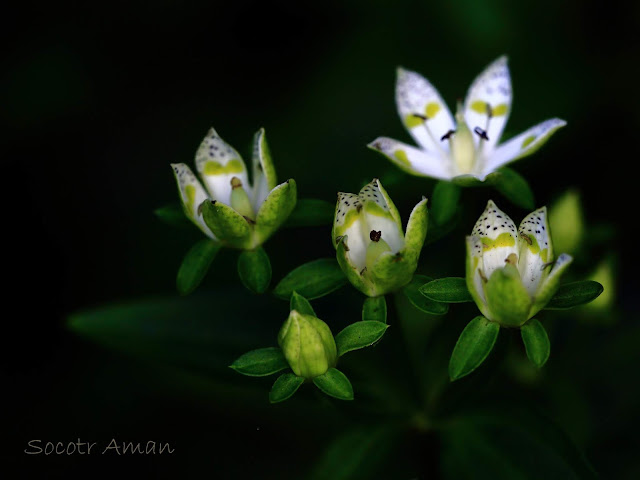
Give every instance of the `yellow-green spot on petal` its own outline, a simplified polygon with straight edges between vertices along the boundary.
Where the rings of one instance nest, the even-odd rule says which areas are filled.
[[[522,143],[521,148],[525,148],[533,142],[538,137],[534,136],[528,136]]]
[[[427,103],[425,110],[425,114],[428,119],[435,117],[440,110],[441,108],[439,104],[437,103],[432,102],[428,104]]]
[[[240,173],[244,171],[244,165],[242,161],[238,159],[234,159],[229,161],[226,165],[222,165],[216,161],[209,161],[205,164],[203,173],[206,175],[216,175],[227,174]]]
[[[508,112],[508,108],[507,104],[500,104],[492,108],[492,116],[500,116],[504,115]]]
[[[375,216],[392,218],[390,212],[381,207],[378,203],[371,201],[366,201],[363,208],[367,214],[370,214]]]
[[[475,100],[477,101],[472,102],[470,106],[471,109],[476,112],[480,114],[486,114],[487,112],[487,103],[483,101],[479,100]]]
[[[545,249],[540,252],[540,257],[542,261],[542,262],[547,263],[548,259],[548,249]]]
[[[344,218],[344,222],[340,226],[336,226],[336,236],[344,235],[344,232],[352,226],[355,221],[359,218],[360,212],[354,209],[347,212]]]
[[[481,241],[483,245],[484,251],[489,250],[494,248],[515,246],[515,238],[509,232],[504,232],[494,239],[486,237],[481,237]]]
[[[394,156],[399,162],[407,167],[411,167],[411,164],[405,151],[401,150],[397,150],[394,152]]]
[[[421,118],[412,114],[408,114],[405,118],[405,125],[409,128],[414,128],[423,124],[424,120],[424,119]]]
[[[195,186],[191,185],[187,185],[185,188],[185,193],[187,200],[185,203],[185,207],[189,215],[192,216],[194,215],[194,211],[196,191]]]

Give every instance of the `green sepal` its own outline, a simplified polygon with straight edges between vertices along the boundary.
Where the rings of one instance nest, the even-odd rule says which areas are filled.
[[[261,246],[253,250],[246,250],[240,253],[237,264],[238,275],[244,286],[251,291],[258,294],[264,293],[267,289],[271,281],[272,271],[269,257]]]
[[[313,378],[313,382],[320,390],[326,394],[341,400],[354,400],[354,395],[352,385],[346,376],[341,372],[335,368],[331,368],[324,374]]]
[[[302,314],[317,316],[309,301],[304,297],[295,291],[293,291],[291,295],[290,302],[290,311],[295,310]]]
[[[288,368],[289,366],[280,348],[274,347],[268,347],[251,351],[244,354],[234,361],[229,367],[233,369],[237,372],[244,375],[258,377],[271,375]]]
[[[533,192],[525,178],[511,168],[504,167],[488,175],[486,181],[492,185],[504,196],[515,205],[527,210],[533,210],[535,207],[535,200]]]
[[[348,352],[370,346],[374,344],[380,340],[390,325],[374,320],[363,320],[352,324],[346,327],[336,335],[335,339],[338,357]]]
[[[324,258],[309,262],[298,267],[287,274],[276,286],[273,291],[274,295],[282,299],[289,300],[294,290],[309,300],[319,298],[328,294],[343,286],[347,281],[339,266],[333,258]]]
[[[422,285],[419,290],[422,295],[436,302],[455,303],[473,302],[474,300],[467,287],[467,282],[465,278],[457,277],[449,277],[432,280]]]
[[[528,320],[532,302],[531,298],[522,283],[519,272],[515,266],[509,264],[502,268],[495,270],[484,287],[487,303],[492,315],[492,320],[506,326],[519,326]]]
[[[588,303],[594,300],[603,292],[604,288],[601,284],[595,281],[588,280],[569,283],[560,286],[556,292],[543,309],[548,310],[558,310],[567,309]]]
[[[267,185],[269,191],[276,187],[277,183],[277,178],[275,169],[267,142],[264,128],[260,128],[254,136],[253,143],[253,157],[252,159],[254,167],[254,182],[255,180],[257,165],[260,165],[262,172],[265,176]]]
[[[209,239],[202,239],[195,244],[186,254],[178,270],[176,281],[176,285],[178,292],[182,295],[186,295],[194,291],[201,283],[209,269],[214,258],[221,247],[219,243]]]
[[[185,228],[193,226],[194,224],[186,215],[182,206],[178,204],[170,204],[153,210],[156,217],[166,224],[174,227]]]
[[[493,348],[499,334],[500,326],[496,323],[490,321],[482,316],[478,316],[469,322],[458,339],[451,356],[448,369],[451,381],[457,380],[469,374],[482,364]]]
[[[276,379],[269,394],[269,399],[270,403],[278,403],[286,400],[293,396],[302,384],[304,383],[305,379],[297,376],[292,373],[285,373]]]
[[[461,175],[455,177],[450,181],[456,185],[463,187],[475,187],[484,186],[484,183],[474,176],[469,174]]]
[[[320,199],[303,198],[297,200],[295,207],[283,226],[286,227],[301,227],[324,226],[328,226],[332,224],[335,209],[334,204]]]
[[[572,262],[574,260],[570,255],[562,253],[557,259],[551,271],[547,277],[543,279],[536,292],[532,309],[531,308],[530,318],[547,305],[559,289],[561,277],[564,272]]]
[[[521,327],[521,334],[528,358],[538,368],[542,367],[548,359],[550,354],[550,342],[546,331],[543,325],[536,319],[531,319],[526,324]]]
[[[256,241],[259,244],[264,243],[287,219],[295,207],[297,199],[297,188],[295,180],[291,179],[275,187],[269,194],[260,208],[257,214],[255,227]]]
[[[411,275],[415,271],[421,250],[422,250],[427,233],[428,227],[428,219],[427,198],[424,198],[415,206],[410,215],[407,225],[405,236],[405,245],[401,252],[405,261],[411,269]]]
[[[363,303],[362,316],[362,321],[374,321],[386,323],[387,319],[387,306],[385,297],[383,295],[375,297],[367,297]]]
[[[247,220],[233,209],[229,206],[220,202],[206,200],[201,204],[199,208],[203,216],[205,223],[218,239],[225,245],[233,248],[244,249],[251,248],[251,229]]]
[[[439,225],[443,225],[449,222],[455,215],[461,192],[460,186],[448,181],[438,181],[436,184],[431,197],[431,218]]]
[[[441,303],[428,298],[421,294],[420,290],[421,286],[432,281],[431,277],[420,275],[415,275],[410,283],[403,288],[403,292],[413,306],[425,313],[437,315],[442,315],[447,313],[449,309],[449,305],[446,303]]]

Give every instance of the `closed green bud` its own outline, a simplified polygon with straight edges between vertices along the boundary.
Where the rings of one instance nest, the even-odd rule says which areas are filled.
[[[278,342],[291,369],[297,376],[310,379],[326,373],[328,369],[334,367],[337,361],[337,350],[334,338],[327,324],[312,315],[302,314],[293,309],[278,335]]]

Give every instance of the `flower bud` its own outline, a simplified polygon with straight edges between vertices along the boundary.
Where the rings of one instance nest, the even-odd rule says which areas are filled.
[[[293,310],[279,332],[278,342],[288,363],[295,375],[308,379],[324,374],[328,369],[334,367],[337,361],[337,351],[334,338],[326,323],[312,315],[301,314],[297,311]]]

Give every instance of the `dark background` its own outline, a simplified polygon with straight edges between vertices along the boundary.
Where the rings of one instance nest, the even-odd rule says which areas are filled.
[[[481,69],[501,54],[509,55],[515,96],[506,135],[512,135],[554,115],[569,121],[539,153],[513,165],[532,184],[538,205],[547,204],[568,186],[579,187],[590,224],[609,223],[618,232],[582,262],[595,264],[606,250],[617,251],[621,258],[618,282],[619,330],[637,324],[635,253],[625,249],[638,239],[623,224],[634,222],[640,102],[638,95],[638,5],[579,1],[465,2],[174,2],[170,1],[91,4],[23,3],[20,11],[5,15],[2,87],[4,185],[10,187],[6,207],[16,218],[5,222],[6,291],[5,394],[16,403],[5,412],[11,421],[2,453],[15,460],[28,478],[114,475],[124,471],[191,478],[202,472],[216,478],[260,478],[275,475],[289,458],[292,478],[304,472],[330,434],[327,429],[299,431],[285,418],[298,410],[268,410],[264,396],[249,406],[224,400],[224,382],[205,394],[184,385],[206,381],[207,374],[185,380],[181,372],[113,351],[71,333],[64,325],[69,314],[117,301],[174,296],[175,270],[199,232],[174,230],[160,223],[151,212],[177,198],[169,162],[191,162],[198,144],[210,126],[245,154],[254,131],[265,126],[280,179],[296,178],[300,196],[333,200],[337,190],[354,191],[372,176],[394,175],[392,166],[364,146],[380,134],[409,141],[395,113],[393,90],[397,65],[424,73],[452,107]],[[637,378],[621,376],[615,384],[587,389],[590,428],[580,434],[560,413],[556,416],[604,478],[629,478],[639,471],[630,426],[637,418]],[[261,347],[256,330],[273,339],[287,309],[274,299],[253,299],[252,314],[233,315],[233,306],[247,302],[235,274],[234,253],[224,251],[193,303],[204,302],[207,290],[229,291],[225,322],[233,339],[246,333]],[[67,441],[79,438],[106,444],[110,439],[170,441],[180,452],[168,458],[28,457],[22,453],[28,439]],[[267,244],[276,280],[299,263],[333,253],[327,228],[280,232]],[[582,353],[606,372],[638,361],[635,349],[626,357],[614,348],[611,327],[594,333],[597,349]],[[434,183],[408,176],[389,190],[404,216],[422,194],[429,195]],[[491,190],[465,191],[469,216],[457,236],[463,235],[491,195],[518,219],[525,214]],[[436,245],[422,260],[434,263],[430,273],[461,274],[461,260],[446,264]],[[217,360],[225,365],[245,350],[231,345]],[[354,299],[356,316],[360,297],[348,292],[337,294],[340,301]],[[585,370],[585,357],[573,356],[573,370]],[[334,303],[320,301],[326,315],[338,310]],[[253,382],[244,378],[234,380],[240,390]],[[454,258],[462,259],[463,246],[458,245]]]

